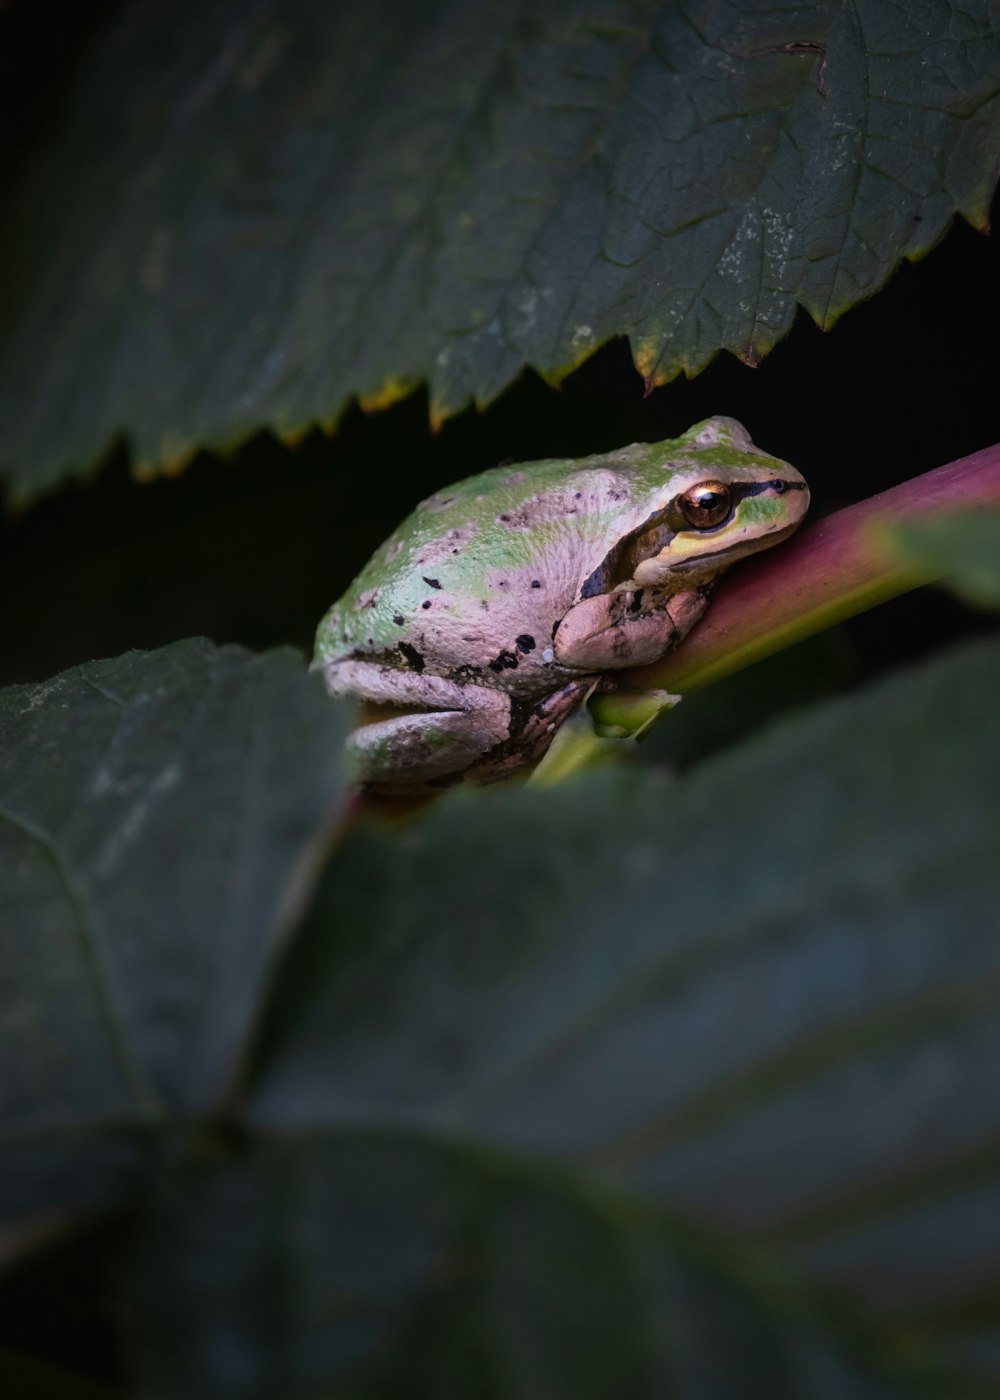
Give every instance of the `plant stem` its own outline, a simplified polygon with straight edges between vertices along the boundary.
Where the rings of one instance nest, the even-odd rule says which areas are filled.
[[[639,691],[693,692],[801,640],[933,579],[898,563],[879,538],[879,525],[918,515],[936,515],[982,505],[1000,506],[1000,448],[998,444],[910,480],[806,527],[788,544],[739,564],[723,578],[704,620],[674,653],[651,665],[621,672],[620,691],[595,695],[589,708],[601,731],[620,734],[636,732],[647,711]]]

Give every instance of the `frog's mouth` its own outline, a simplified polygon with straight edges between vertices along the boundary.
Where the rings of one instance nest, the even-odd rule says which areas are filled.
[[[382,702],[369,699],[362,699],[358,702],[356,714],[356,728],[363,728],[390,720],[418,715],[427,714],[427,706],[411,705],[402,705],[391,702]]]
[[[684,575],[707,569],[714,571],[726,559],[735,560],[781,542],[797,531],[800,521],[793,521],[778,529],[749,539],[743,538],[714,551],[709,550],[677,561],[672,566],[669,562],[669,548],[664,558],[671,574]],[[699,538],[710,537],[711,531],[699,532]],[[719,526],[720,531],[726,527]]]

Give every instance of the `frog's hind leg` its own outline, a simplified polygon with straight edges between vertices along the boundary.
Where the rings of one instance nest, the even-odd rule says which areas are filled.
[[[449,778],[458,779],[488,751],[505,740],[510,707],[507,698],[498,692],[482,690],[468,698],[472,704],[464,710],[395,712],[391,717],[364,723],[350,735],[347,747],[356,760],[361,781],[378,790],[398,791],[436,785]],[[479,695],[488,701],[482,705],[474,703]]]
[[[432,786],[452,776],[459,777],[479,759],[510,736],[511,706],[507,693],[481,686],[457,684],[444,678],[407,672],[365,661],[343,661],[325,668],[327,688],[334,695],[351,695],[362,700],[361,723],[348,739],[348,748],[356,760],[361,781],[385,792]]]
[[[471,783],[484,784],[500,781],[525,766],[534,764],[544,757],[558,729],[580,703],[595,687],[598,677],[584,676],[566,684],[558,690],[541,698],[522,717],[511,738],[474,764],[465,775]]]

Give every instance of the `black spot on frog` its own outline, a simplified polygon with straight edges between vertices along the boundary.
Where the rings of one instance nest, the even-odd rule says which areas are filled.
[[[411,669],[418,673],[422,672],[425,667],[425,661],[422,655],[413,645],[403,642],[398,645],[398,649],[405,659]]]

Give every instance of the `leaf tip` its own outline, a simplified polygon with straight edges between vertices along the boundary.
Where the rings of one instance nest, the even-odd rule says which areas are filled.
[[[432,400],[429,405],[428,416],[431,432],[435,435],[439,434],[448,420],[453,414],[453,408],[439,401]]]
[[[656,386],[656,381],[658,349],[653,343],[649,341],[632,345],[632,356],[636,369],[645,383],[647,394]]]
[[[157,463],[149,459],[138,459],[132,462],[130,469],[131,474],[136,481],[144,485],[148,484],[155,480],[158,475]]]
[[[160,471],[163,476],[169,478],[177,478],[185,472],[195,454],[191,451],[183,455],[172,455],[163,459],[160,466]]]
[[[379,388],[369,393],[359,394],[358,403],[363,413],[368,414],[379,412],[392,406],[410,395],[417,386],[418,381],[408,377],[392,377],[385,380]]]
[[[698,372],[697,368],[692,369],[675,362],[663,362],[664,345],[652,340],[648,340],[633,347],[632,354],[633,362],[644,383],[644,397],[649,397],[655,390],[664,386],[679,376],[683,369],[691,379]]]
[[[274,431],[282,445],[291,450],[298,449],[311,433],[313,426],[311,421],[293,426],[284,425],[280,426],[276,425]]]

